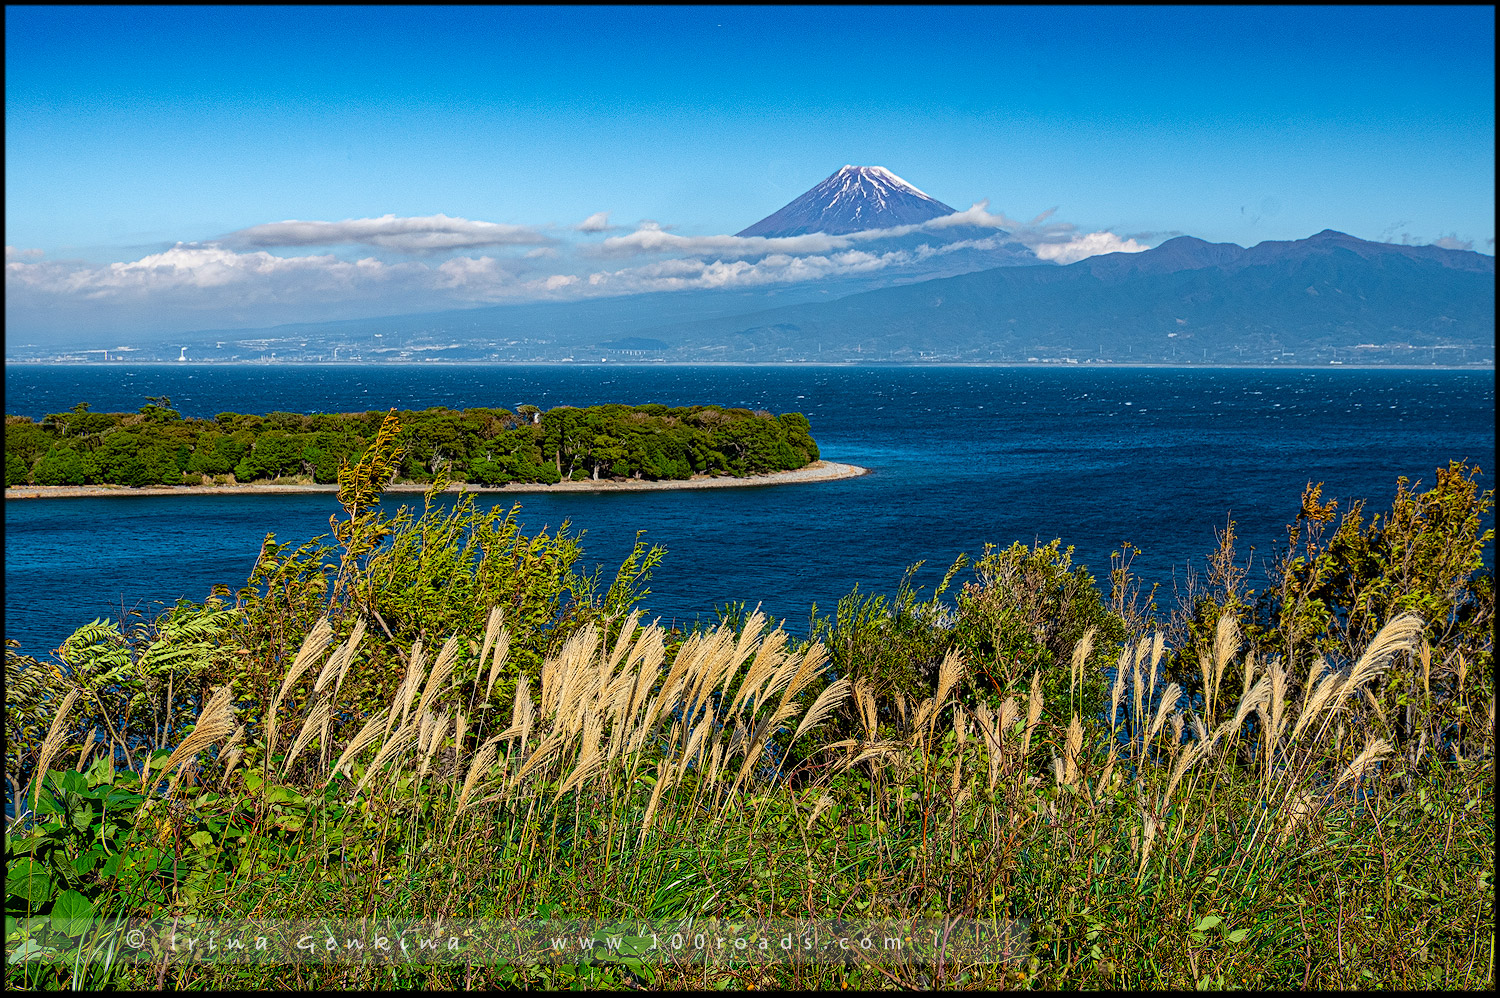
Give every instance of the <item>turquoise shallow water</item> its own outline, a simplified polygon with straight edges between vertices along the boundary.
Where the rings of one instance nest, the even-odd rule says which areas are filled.
[[[931,587],[959,552],[1059,537],[1099,576],[1107,572],[1110,552],[1127,540],[1143,550],[1134,567],[1166,595],[1213,548],[1214,532],[1233,516],[1244,555],[1254,548],[1253,579],[1285,533],[1305,483],[1322,481],[1325,497],[1387,505],[1400,475],[1430,483],[1436,467],[1455,457],[1479,463],[1494,486],[1494,372],[991,368],[500,366],[6,366],[6,412],[38,417],[87,400],[96,411],[134,411],[151,395],[168,395],[183,414],[210,417],[220,412],[333,411],[398,408],[626,403],[717,404],[806,412],[825,458],[871,467],[871,475],[842,481],[757,488],[611,494],[527,494],[482,501],[520,502],[525,526],[583,530],[586,561],[611,571],[629,551],[637,530],[668,549],[645,604],[665,621],[712,617],[715,606],[744,599],[803,634],[812,603],[827,610],[856,583],[866,592],[894,593],[906,565],[925,560],[917,582]],[[6,502],[6,636],[20,639],[25,653],[45,653],[82,622],[183,597],[201,599],[215,583],[242,585],[266,532],[297,542],[326,531],[336,500],[321,495],[90,498]],[[421,503],[411,494],[390,502]]]

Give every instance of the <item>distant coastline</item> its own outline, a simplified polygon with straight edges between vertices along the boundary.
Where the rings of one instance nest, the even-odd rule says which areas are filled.
[[[706,476],[682,480],[568,481],[550,485],[537,483],[511,483],[504,486],[484,487],[454,482],[445,491],[451,493],[531,493],[649,491],[762,486],[830,481],[862,476],[869,473],[869,468],[821,460],[798,469],[748,477]],[[336,493],[338,486],[331,484],[288,484],[263,483],[255,484],[141,487],[111,486],[13,486],[5,490],[6,500],[118,496],[148,496]],[[398,484],[385,488],[386,493],[424,493],[429,486],[421,484]]]
[[[1411,364],[1346,362],[1263,364],[1133,362],[1080,359],[1076,362],[1054,361],[920,361],[862,360],[828,361],[606,360],[585,361],[561,360],[438,360],[343,361],[311,360],[281,361],[247,360],[226,361],[204,360],[173,361],[169,360],[55,360],[6,358],[4,365],[19,367],[159,367],[163,368],[212,367],[304,368],[323,367],[454,367],[557,367],[664,368],[670,367],[747,368],[975,368],[1075,369],[1256,370],[1273,371],[1290,370],[1323,371],[1336,369],[1410,371],[1496,371],[1494,363],[1438,364]]]

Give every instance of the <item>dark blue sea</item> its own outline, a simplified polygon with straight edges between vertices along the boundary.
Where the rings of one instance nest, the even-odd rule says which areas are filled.
[[[1255,581],[1285,536],[1307,482],[1323,482],[1323,499],[1367,500],[1371,512],[1388,506],[1399,475],[1431,485],[1437,467],[1457,458],[1480,464],[1485,488],[1494,487],[1495,373],[1466,371],[1022,368],[496,366],[7,365],[5,412],[37,418],[87,401],[95,411],[135,411],[150,396],[166,395],[184,416],[211,417],[220,412],[323,411],[607,403],[715,404],[807,413],[824,458],[872,468],[868,476],[835,482],[682,492],[482,496],[480,503],[519,503],[526,528],[582,532],[587,564],[612,574],[640,531],[667,550],[644,604],[665,623],[715,619],[716,608],[743,600],[805,635],[812,605],[826,612],[857,584],[866,593],[894,594],[906,566],[925,561],[915,580],[930,590],[957,554],[1060,538],[1098,578],[1107,578],[1111,553],[1127,541],[1142,551],[1132,566],[1146,583],[1159,583],[1162,606],[1214,547],[1215,532],[1232,519]],[[338,503],[327,495],[113,497],[6,501],[5,637],[19,639],[24,653],[43,655],[84,622],[133,610],[151,614],[180,597],[202,600],[216,583],[242,586],[266,533],[298,543],[325,532]],[[389,506],[422,501],[411,494],[386,500]]]

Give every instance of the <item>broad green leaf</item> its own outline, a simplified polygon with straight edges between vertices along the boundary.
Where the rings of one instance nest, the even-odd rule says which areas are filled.
[[[65,935],[70,936],[80,935],[89,928],[95,912],[93,904],[82,894],[74,890],[65,890],[56,899],[52,911],[54,926]]]
[[[6,883],[7,893],[25,899],[33,908],[40,907],[51,895],[51,878],[48,868],[34,859],[28,857],[20,860],[7,870]]]
[[[74,859],[72,865],[75,873],[80,876],[84,876],[90,872],[106,858],[105,850],[96,846],[81,856]]]

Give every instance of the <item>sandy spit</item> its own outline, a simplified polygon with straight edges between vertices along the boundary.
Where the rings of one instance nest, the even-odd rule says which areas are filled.
[[[827,481],[866,475],[870,469],[841,463],[819,461],[800,469],[743,478],[727,477],[699,477],[682,481],[601,481],[561,482],[554,485],[513,483],[500,487],[483,487],[457,483],[445,490],[452,493],[602,492],[672,490],[780,485]],[[248,484],[244,485],[132,487],[116,486],[16,486],[5,489],[5,499],[69,498],[107,496],[162,496],[228,494],[282,494],[337,493],[337,485]],[[391,493],[424,493],[427,486],[419,484],[397,484],[385,489]]]

